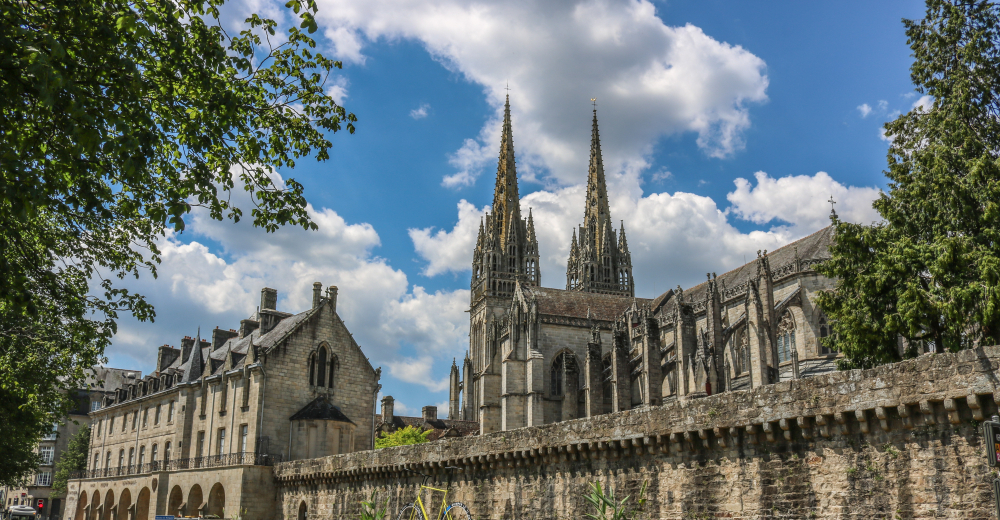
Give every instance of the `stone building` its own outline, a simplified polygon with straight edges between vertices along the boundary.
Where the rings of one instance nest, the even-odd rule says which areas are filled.
[[[82,387],[73,391],[72,398],[76,405],[63,420],[53,425],[51,433],[42,437],[39,441],[36,451],[41,457],[41,464],[36,472],[24,485],[17,487],[5,487],[0,492],[5,511],[15,505],[31,506],[36,510],[38,519],[57,519],[62,514],[65,497],[54,494],[51,488],[55,472],[55,466],[72,438],[83,428],[90,424],[89,413],[99,409],[106,396],[113,394],[113,390],[125,384],[129,384],[141,378],[140,371],[111,368],[98,366],[86,371],[86,378]]]
[[[337,314],[337,288],[314,283],[311,309],[295,314],[276,310],[277,290],[264,287],[258,311],[235,329],[213,329],[210,339],[184,337],[179,348],[160,346],[154,373],[118,388],[90,418],[94,425],[87,471],[70,484],[66,520],[147,520],[155,514],[228,517],[238,513],[248,517],[270,518],[275,502],[271,489],[271,466],[275,461],[305,459],[373,448],[374,413],[381,369],[374,369]]]
[[[439,419],[437,406],[423,406],[421,417],[398,416],[394,414],[394,400],[392,396],[384,396],[381,401],[381,412],[375,427],[376,436],[391,433],[399,429],[411,426],[426,431],[431,431],[426,440],[433,441],[445,438],[460,437],[479,434],[479,422],[448,419]]]
[[[811,267],[827,257],[833,231],[829,227],[718,277],[710,273],[706,282],[685,291],[679,287],[651,300],[634,297],[636,287],[623,221],[616,234],[610,215],[596,112],[594,111],[584,220],[573,233],[564,289],[541,288],[533,217],[520,218],[509,97],[505,109],[492,213],[485,215],[474,250],[471,289],[469,349],[461,369],[453,365],[450,381],[449,418],[479,422],[482,434],[661,404],[665,400],[695,397],[832,371],[834,354],[818,342],[830,332],[824,317],[814,304],[816,292],[832,288],[834,282],[816,273]]]

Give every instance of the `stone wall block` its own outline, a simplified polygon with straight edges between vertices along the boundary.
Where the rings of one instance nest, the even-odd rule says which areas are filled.
[[[745,427],[745,429],[748,442],[752,445],[757,445],[759,441],[757,434],[757,425],[750,424]]]
[[[925,426],[926,425],[932,426],[936,424],[936,420],[935,415],[933,402],[926,400],[921,400],[919,403],[919,409],[923,417]]]
[[[889,425],[888,413],[886,408],[882,406],[875,407],[875,413],[876,417],[879,421],[881,429],[886,432],[888,432],[890,428]]]
[[[826,415],[820,414],[815,416],[815,421],[817,426],[819,426],[820,435],[824,438],[829,439],[831,436],[830,425],[831,427],[830,421]]]
[[[973,393],[966,396],[966,402],[971,411],[972,411],[973,419],[977,421],[982,421],[984,418],[982,407],[978,395]]]
[[[912,429],[914,426],[911,419],[910,409],[908,404],[902,403],[897,406],[897,412],[900,416],[902,420],[904,428],[908,429]]]
[[[855,417],[859,424],[859,428],[862,434],[869,434],[869,427],[866,410],[864,409],[857,409],[854,413]]]
[[[958,409],[956,400],[952,398],[948,398],[943,401],[943,405],[948,415],[949,422],[952,424],[958,424],[961,422],[960,415]]]
[[[812,428],[810,422],[810,417],[804,416],[799,416],[796,420],[798,426],[802,435],[803,439],[808,441],[813,439],[813,433]]]
[[[792,433],[790,429],[791,423],[795,421],[790,421],[785,418],[781,418],[778,422],[780,428],[783,432],[783,435],[786,441],[792,441]]]

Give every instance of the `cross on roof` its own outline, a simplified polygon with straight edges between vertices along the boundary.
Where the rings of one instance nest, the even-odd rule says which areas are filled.
[[[593,104],[595,111],[596,109],[596,98],[591,98],[591,100]]]

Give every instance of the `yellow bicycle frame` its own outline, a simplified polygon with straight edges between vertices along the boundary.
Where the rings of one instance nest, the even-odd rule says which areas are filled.
[[[446,489],[442,489],[421,485],[420,487],[420,491],[427,490],[441,492],[443,493],[441,501],[441,507],[435,520],[441,520],[447,512],[447,500],[446,500],[448,492]],[[419,506],[425,520],[431,520],[425,508],[421,497],[421,493],[418,493],[415,503]]]

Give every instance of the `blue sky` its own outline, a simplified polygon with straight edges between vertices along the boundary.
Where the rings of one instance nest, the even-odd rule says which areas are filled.
[[[320,231],[283,230],[270,236],[243,224],[212,222],[200,214],[191,214],[187,232],[163,240],[164,260],[159,277],[133,283],[157,306],[158,318],[152,325],[124,320],[108,356],[113,366],[152,371],[156,347],[216,326],[233,327],[254,310],[263,285],[279,289],[279,309],[297,312],[308,307],[313,281],[340,286],[339,312],[375,366],[383,366],[383,391],[397,398],[397,412],[418,414],[420,406],[447,402],[445,379],[453,357],[461,358],[467,346],[469,265],[479,217],[490,202],[499,142],[499,116],[509,83],[523,209],[533,208],[542,252],[542,284],[563,288],[569,233],[583,216],[582,191],[590,139],[591,98],[596,96],[613,218],[624,220],[633,254],[638,295],[650,297],[672,286],[697,284],[707,271],[725,272],[758,249],[773,248],[825,226],[832,195],[843,218],[866,223],[877,218],[870,203],[884,185],[886,142],[880,125],[921,102],[909,79],[910,54],[900,20],[924,15],[921,1],[847,2],[517,2],[368,0],[320,0],[318,37],[327,54],[344,60],[344,68],[330,83],[329,93],[359,117],[356,135],[336,134],[330,162],[300,161],[297,170],[278,173],[303,183]],[[248,0],[231,6],[235,17],[252,10],[290,23],[282,4]]]

